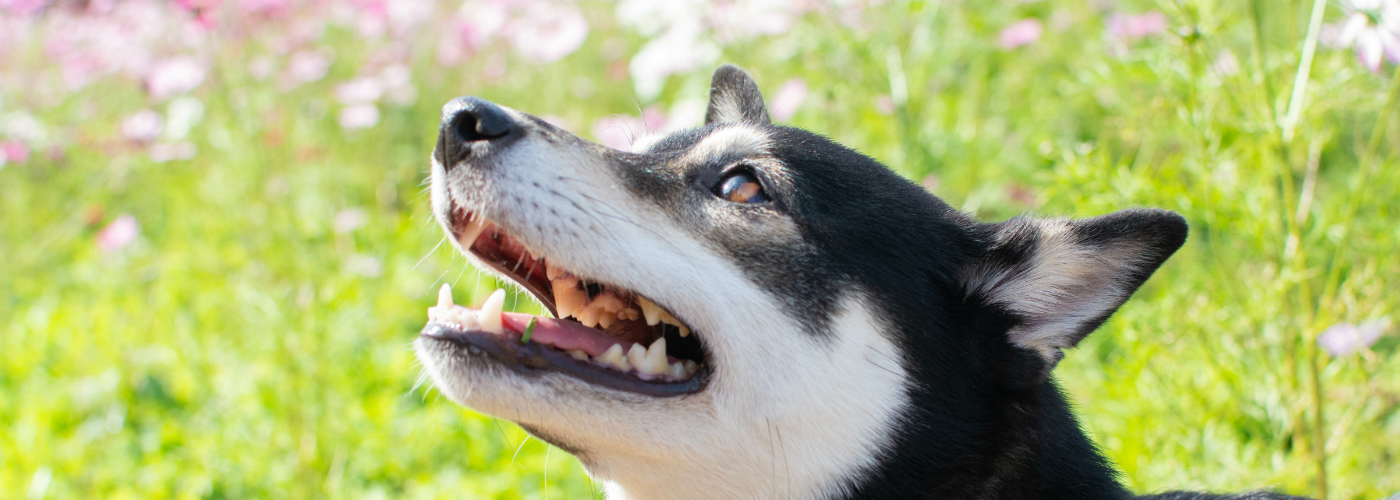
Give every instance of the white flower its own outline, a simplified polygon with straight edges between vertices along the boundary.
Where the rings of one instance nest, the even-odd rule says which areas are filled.
[[[1373,72],[1379,72],[1383,58],[1400,65],[1400,0],[1344,0],[1343,4],[1349,15],[1339,29],[1333,45],[1339,47],[1353,46],[1359,61]]]
[[[152,68],[146,80],[146,88],[151,95],[158,99],[162,99],[191,90],[199,86],[205,78],[205,69],[191,57],[180,57],[158,63]]]
[[[164,131],[165,137],[171,140],[180,140],[185,138],[193,127],[201,121],[204,115],[205,108],[197,98],[189,96],[184,96],[171,101],[167,108]]]
[[[589,29],[587,21],[576,6],[565,4],[555,4],[537,3],[530,6],[511,24],[510,41],[515,50],[527,58],[538,63],[548,63],[556,61],[576,51],[586,39]]]
[[[159,113],[146,108],[123,119],[120,126],[122,135],[128,140],[135,142],[148,142],[154,140],[162,131],[164,127],[164,119]]]
[[[335,91],[338,101],[347,104],[356,104],[373,103],[380,98],[384,90],[378,79],[370,77],[360,77],[339,85]]]
[[[380,114],[377,107],[373,104],[366,103],[347,106],[340,112],[338,121],[342,128],[349,130],[360,129],[372,127],[377,124],[380,118]]]

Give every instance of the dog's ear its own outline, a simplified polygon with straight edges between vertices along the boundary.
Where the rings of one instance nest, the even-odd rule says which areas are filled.
[[[1015,218],[993,226],[992,241],[987,254],[963,270],[962,280],[970,299],[1001,308],[1016,318],[1009,333],[1011,343],[1041,355],[1045,362],[1045,373],[1063,357],[1062,350],[1072,347],[1103,323],[1171,255],[1184,243],[1188,230],[1185,220],[1175,213],[1163,210],[1133,209],[1082,220]]]
[[[705,121],[707,125],[711,124],[733,122],[746,122],[758,124],[770,124],[770,119],[761,93],[753,79],[737,66],[726,64],[719,67],[713,74],[710,99]]]

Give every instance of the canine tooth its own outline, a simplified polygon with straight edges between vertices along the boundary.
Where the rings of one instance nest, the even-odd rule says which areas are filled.
[[[660,338],[653,343],[646,351],[645,358],[641,364],[633,363],[638,365],[640,371],[657,374],[664,373],[667,371],[668,365],[666,354],[666,342],[664,338]]]
[[[560,269],[551,262],[546,261],[546,275],[549,281],[553,281],[558,278],[561,274]]]
[[[661,322],[675,326],[679,329],[679,333],[680,337],[687,337],[690,333],[689,328],[680,323],[681,322],[668,312],[662,310],[660,320]]]
[[[504,333],[502,318],[505,293],[503,289],[497,289],[488,298],[481,307],[479,319],[481,329],[491,333],[500,334]]]
[[[643,347],[640,343],[634,343],[627,352],[627,359],[634,368],[643,373],[652,373],[649,369],[650,365],[647,355],[647,348]]]
[[[657,325],[661,320],[661,308],[646,298],[638,296],[637,299],[639,305],[648,325]]]
[[[681,362],[668,364],[668,373],[672,378],[679,379],[685,378],[688,374],[684,366]]]
[[[629,371],[631,367],[626,356],[624,354],[620,344],[614,344],[601,355],[594,359],[603,364],[617,369],[623,371]]]
[[[473,214],[468,220],[468,222],[461,235],[458,241],[465,248],[469,248],[486,228],[486,222],[485,218]]]
[[[578,314],[584,303],[587,298],[586,292],[576,289],[576,280],[559,279],[552,281],[552,289],[554,294],[555,306],[560,318],[565,318],[574,316]]]
[[[589,357],[587,353],[581,350],[570,350],[566,352],[573,358],[581,361],[585,361],[589,359]]]
[[[451,288],[450,284],[444,283],[439,290],[437,307],[444,309],[449,308],[454,305],[452,298]]]

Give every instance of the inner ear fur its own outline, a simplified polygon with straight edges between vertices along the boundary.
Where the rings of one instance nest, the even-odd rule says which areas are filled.
[[[1186,240],[1188,229],[1185,219],[1169,210],[1131,209],[1088,219],[1076,220],[1019,217],[991,226],[990,247],[983,257],[963,270],[962,281],[970,299],[1001,308],[1015,317],[1014,325],[1007,334],[1013,344],[1036,353],[1046,362],[1045,371],[1052,369],[1063,355],[1062,350],[1072,347],[1107,320]]]
[[[710,98],[705,121],[706,125],[713,124],[735,122],[744,122],[758,124],[771,124],[762,95],[757,85],[751,77],[736,65],[724,64],[716,70],[712,78]]]

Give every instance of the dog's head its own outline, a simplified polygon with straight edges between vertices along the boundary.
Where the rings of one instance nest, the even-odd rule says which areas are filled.
[[[499,313],[499,299],[488,300],[481,313],[442,302],[416,346],[438,389],[458,403],[516,422],[541,438],[577,455],[595,475],[614,481],[636,496],[722,498],[761,494],[819,497],[856,487],[903,438],[914,433],[976,432],[974,423],[987,409],[987,394],[1041,383],[1066,349],[1102,323],[1185,239],[1183,219],[1166,211],[1132,210],[1080,221],[1019,218],[996,224],[980,224],[869,158],[813,133],[771,124],[755,82],[734,66],[717,70],[704,126],[636,143],[633,152],[618,152],[581,139],[535,117],[475,98],[459,98],[445,106],[431,173],[432,209],[453,243],[479,266],[520,284],[561,320]],[[952,444],[934,454],[952,459],[960,453]],[[926,430],[931,414],[945,427]]]

